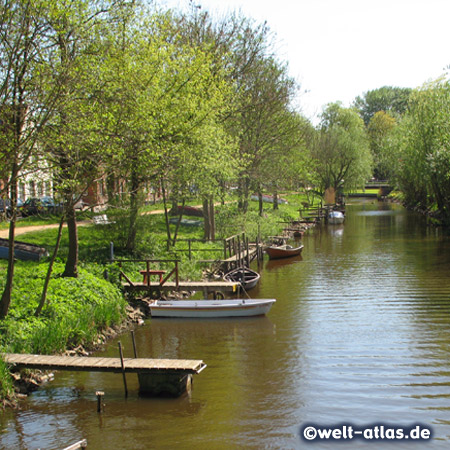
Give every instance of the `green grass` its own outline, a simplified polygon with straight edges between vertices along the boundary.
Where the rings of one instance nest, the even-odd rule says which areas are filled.
[[[34,314],[39,302],[47,267],[44,263],[20,262],[16,263],[14,286],[10,309],[7,318],[0,323],[0,347],[9,352],[44,353],[60,352],[80,344],[88,346],[92,343],[99,332],[109,326],[117,324],[123,320],[125,312],[125,302],[118,288],[102,278],[97,269],[90,270],[89,266],[80,268],[79,278],[63,278],[59,276],[63,269],[62,265],[57,263],[48,290],[47,303],[39,317],[35,319]],[[3,290],[4,277],[0,277],[0,289]],[[5,271],[4,262],[0,267],[0,274]]]

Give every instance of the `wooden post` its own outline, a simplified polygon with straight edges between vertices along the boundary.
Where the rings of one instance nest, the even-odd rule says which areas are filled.
[[[241,246],[240,237],[238,234],[237,239],[237,247],[238,251],[237,256],[237,266],[238,268],[241,264]]]
[[[97,412],[100,413],[103,411],[103,400],[104,392],[102,391],[96,391],[97,401]]]
[[[147,278],[146,276],[147,286],[150,286],[150,272],[149,274],[150,268],[150,264],[148,260],[146,262]]]
[[[250,263],[249,246],[249,238],[247,237],[245,237],[246,247],[246,255],[247,263],[247,267],[250,267]]]
[[[134,353],[134,357],[137,358],[138,358],[137,351],[136,343],[135,338],[135,334],[133,329],[131,332],[131,334],[133,347]]]
[[[118,342],[119,351],[121,363],[122,372],[123,376],[124,387],[125,391],[125,397],[129,396],[128,395],[128,392],[126,378],[124,362],[123,355],[122,346],[121,342]]]

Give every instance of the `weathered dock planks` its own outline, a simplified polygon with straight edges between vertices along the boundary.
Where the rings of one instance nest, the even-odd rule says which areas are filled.
[[[201,360],[156,359],[146,358],[123,358],[124,366],[122,370],[121,358],[95,357],[61,356],[41,355],[19,354],[3,354],[2,357],[5,362],[20,368],[51,370],[87,371],[98,372],[127,373],[176,373],[199,374],[207,365]]]

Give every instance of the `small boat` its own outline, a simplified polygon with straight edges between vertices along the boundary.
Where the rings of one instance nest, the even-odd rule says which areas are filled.
[[[34,244],[17,241],[14,241],[14,255],[16,259],[27,261],[39,261],[43,257],[48,255],[47,250]],[[0,238],[0,259],[8,259],[9,249],[9,240],[7,239]]]
[[[329,224],[341,224],[343,223],[345,218],[344,214],[340,211],[330,211],[327,217],[327,220]]]
[[[258,282],[260,278],[260,274],[246,267],[241,267],[243,268],[238,268],[231,271],[225,274],[223,278],[227,281],[240,282],[244,289],[247,290],[254,288]]]
[[[196,318],[245,317],[261,315],[267,314],[276,299],[231,299],[229,300],[182,300],[168,301],[156,300],[149,305],[152,317],[173,317]]]
[[[304,246],[303,245],[297,246],[299,247],[294,247],[290,245],[281,245],[277,246],[273,245],[265,248],[266,253],[269,255],[269,259],[278,259],[291,257],[299,255],[302,251]]]

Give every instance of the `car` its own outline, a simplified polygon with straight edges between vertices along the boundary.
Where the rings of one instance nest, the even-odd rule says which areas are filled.
[[[8,199],[0,198],[0,215],[6,215],[7,218],[11,217],[12,213],[11,203],[10,199]],[[17,200],[17,208],[19,208],[23,203],[22,201],[19,197]]]
[[[60,207],[56,203],[52,197],[45,196],[40,198],[33,197],[26,200],[23,205],[18,208],[21,213],[24,217],[32,215],[41,214],[55,214],[60,212]]]
[[[10,207],[11,203],[9,199],[6,199],[0,198],[0,214],[8,213],[7,212],[9,208],[10,210]]]

